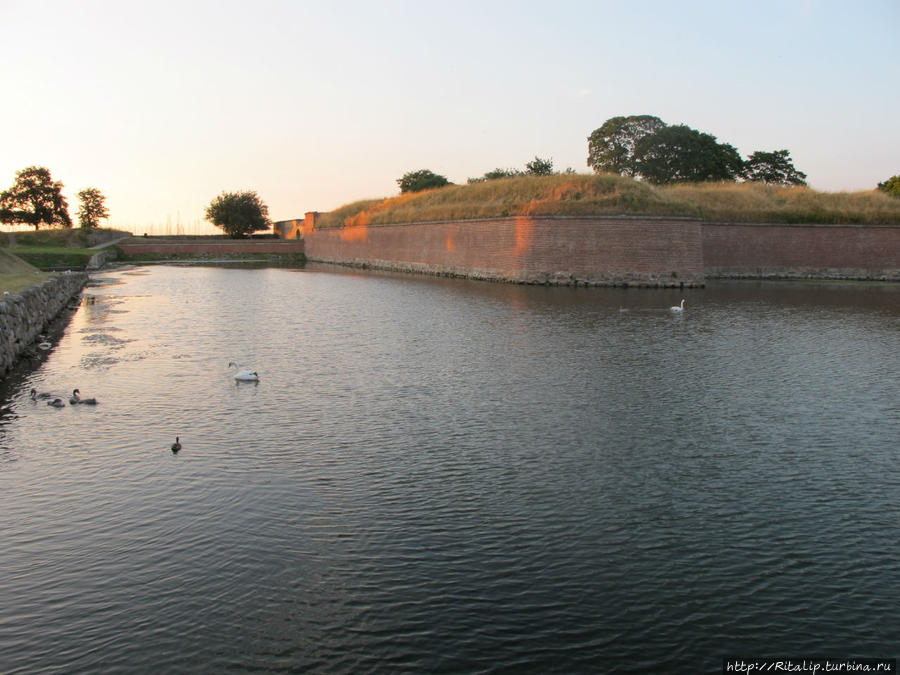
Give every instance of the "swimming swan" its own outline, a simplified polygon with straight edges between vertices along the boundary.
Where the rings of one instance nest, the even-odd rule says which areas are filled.
[[[72,395],[69,402],[73,405],[78,404],[96,405],[99,402],[94,398],[89,398],[83,399],[79,397],[80,391],[79,389],[74,389]]]
[[[56,398],[51,401],[48,401],[46,405],[59,408],[65,407],[65,402],[60,398]]]
[[[182,444],[181,446],[179,438],[180,437],[176,436],[176,441],[172,445],[170,450],[174,453],[178,453],[182,448]]]
[[[238,381],[259,381],[258,373],[255,371],[251,371],[247,369],[241,369],[239,365],[232,361],[229,363],[229,367],[239,368],[239,371],[234,375],[234,379]]]
[[[47,392],[38,393],[33,387],[30,391],[30,397],[32,400],[52,398],[53,396],[51,393]]]
[[[670,307],[670,311],[675,312],[683,312],[685,303],[685,299],[682,299],[680,305],[681,306],[674,306]]]

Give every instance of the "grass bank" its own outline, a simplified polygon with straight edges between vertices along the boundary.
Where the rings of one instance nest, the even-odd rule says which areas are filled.
[[[14,294],[19,292],[50,277],[49,273],[42,272],[28,263],[0,248],[0,293],[7,292]]]
[[[29,247],[85,248],[89,246],[88,240],[89,232],[81,228],[58,228],[33,231],[23,231],[7,232],[0,236],[0,247],[8,248]]]
[[[46,246],[21,246],[10,250],[21,259],[42,270],[65,269],[82,270],[86,267],[92,256],[99,252],[94,249],[83,249]]]
[[[802,187],[789,188],[751,183],[716,183],[658,186],[616,175],[563,174],[551,176],[525,176],[452,186],[390,198],[358,201],[322,215],[317,224],[319,228],[534,215],[584,216],[597,215],[641,215],[691,217],[710,221],[843,224],[900,224],[900,200],[876,190],[850,193],[825,193]]]

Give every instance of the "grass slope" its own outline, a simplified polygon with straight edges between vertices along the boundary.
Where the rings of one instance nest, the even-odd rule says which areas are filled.
[[[49,277],[49,274],[40,272],[37,268],[0,248],[0,293],[7,291],[11,293],[17,293]]]
[[[36,267],[44,270],[55,269],[76,269],[81,270],[85,268],[93,255],[99,252],[96,250],[46,246],[24,246],[11,249],[20,258]]]
[[[802,187],[789,188],[751,183],[714,183],[659,186],[616,175],[561,174],[547,177],[525,176],[452,186],[390,198],[358,201],[322,215],[316,226],[321,228],[380,224],[518,216],[549,215],[587,216],[592,215],[643,215],[692,217],[712,221],[747,222],[849,224],[900,224],[900,201],[876,190],[852,193],[825,193]]]

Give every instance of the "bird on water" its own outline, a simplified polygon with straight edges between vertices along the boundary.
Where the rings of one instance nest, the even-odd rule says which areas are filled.
[[[670,307],[670,311],[675,312],[683,312],[685,303],[685,299],[682,299],[680,305],[681,306],[674,306]]]
[[[70,405],[80,404],[95,405],[98,403],[97,399],[92,397],[83,399],[80,396],[80,390],[76,388],[73,391],[72,396],[70,399]]]
[[[182,448],[182,446],[180,442],[180,438],[176,435],[176,441],[172,444],[171,449],[172,452],[177,454]]]
[[[238,369],[238,372],[234,374],[234,379],[238,381],[258,381],[259,377],[257,371],[251,371],[248,369],[244,369],[236,363],[232,361],[233,362],[229,362],[229,367],[233,367]]]
[[[60,398],[56,398],[47,402],[48,406],[59,408],[65,407],[65,402]]]
[[[48,392],[44,392],[38,393],[36,389],[32,388],[30,391],[30,397],[32,400],[53,398],[53,395]]]

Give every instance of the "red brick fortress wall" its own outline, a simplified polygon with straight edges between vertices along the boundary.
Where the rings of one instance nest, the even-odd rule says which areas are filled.
[[[304,252],[304,242],[300,240],[264,240],[260,241],[246,240],[231,240],[211,241],[200,238],[183,242],[149,238],[145,240],[134,238],[117,244],[122,252],[128,255],[152,254],[159,255],[177,255],[177,254],[214,256],[218,255],[231,256],[238,254],[258,253],[288,255]]]
[[[900,280],[900,226],[747,224],[708,223],[703,225],[703,257],[706,276],[712,278],[820,278],[845,279]]]
[[[683,219],[611,217],[543,217],[537,216],[448,222],[348,227],[304,232],[307,259],[377,268],[513,282],[583,285],[691,286],[703,284],[702,229],[700,222]]]

